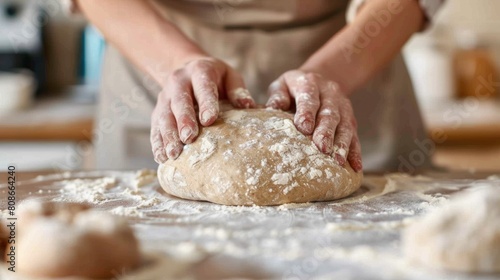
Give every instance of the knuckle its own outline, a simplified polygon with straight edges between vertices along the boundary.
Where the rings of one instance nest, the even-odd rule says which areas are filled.
[[[326,108],[324,107],[319,110],[318,115],[324,118],[328,118],[332,116],[333,114],[333,110],[330,108]]]
[[[201,97],[206,98],[215,98],[217,95],[217,86],[214,82],[210,81],[203,81],[195,88],[195,92],[197,91],[199,92]]]
[[[310,108],[304,105],[302,106],[297,108],[296,115],[300,118],[312,118],[313,115]]]
[[[194,126],[195,122],[196,124],[196,119],[194,110],[192,111],[183,113],[180,117],[180,120],[182,124],[185,124],[190,126]]]
[[[150,134],[150,138],[152,141],[152,143],[154,139],[155,140],[159,139],[161,135],[159,130],[160,129],[155,126],[153,126],[153,128],[151,130]]]
[[[160,154],[162,149],[162,145],[156,145],[152,147],[152,151],[155,155]]]
[[[324,126],[326,127],[323,127],[318,130],[318,134],[321,135],[322,135],[326,138],[333,138],[335,132],[332,128],[328,127]]]
[[[192,99],[191,95],[188,92],[184,91],[180,91],[175,93],[175,99],[176,103],[180,103],[184,104],[182,109],[189,109],[189,107],[193,107],[187,104],[191,104],[193,100]]]
[[[205,59],[201,59],[199,60],[193,61],[190,65],[195,73],[207,73],[211,70],[213,70],[213,68],[214,62],[210,60]]]
[[[217,76],[216,72],[213,68],[209,67],[211,68],[204,68],[200,69],[193,74],[193,81],[197,83],[202,86],[208,87],[212,87],[215,83],[214,81],[215,81]]]
[[[185,78],[185,73],[184,69],[177,69],[169,75],[167,81],[169,83],[173,83],[178,84],[183,82]]]
[[[170,143],[174,143],[177,142],[179,138],[176,130],[171,129],[167,129],[162,132],[162,136],[164,144],[166,145]]]
[[[304,91],[305,92],[301,92],[297,95],[296,100],[299,103],[304,103],[304,105],[306,105],[311,102],[312,102],[313,99],[310,92]]]
[[[304,72],[297,70],[290,70],[286,72],[282,75],[282,76],[286,78],[292,78],[304,75]]]
[[[330,116],[331,119],[333,123],[338,124],[340,121],[340,115],[338,111],[336,110],[332,110]]]
[[[312,82],[315,78],[315,77],[314,73],[309,73],[311,72],[304,74],[305,79],[310,82],[311,80]]]
[[[279,92],[282,87],[282,84],[280,79],[277,79],[270,84],[268,88],[268,92],[271,94],[273,94],[277,92]]]
[[[164,113],[159,114],[159,116],[157,120],[157,125],[160,131],[159,132],[162,136],[161,128],[166,127],[168,127],[170,125],[168,121],[168,119],[169,115],[167,113],[163,112]]]
[[[339,136],[347,137],[351,137],[352,133],[352,131],[351,127],[345,124],[346,123],[341,123],[337,128],[337,130],[339,134]]]
[[[310,73],[306,73],[305,76],[306,80],[310,82],[316,82],[320,80],[321,79],[321,75],[316,73],[308,72]]]

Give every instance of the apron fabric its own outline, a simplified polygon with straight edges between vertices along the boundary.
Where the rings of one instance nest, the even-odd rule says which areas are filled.
[[[194,0],[176,1],[152,1],[165,18],[176,24],[186,35],[202,47],[207,53],[224,61],[236,69],[243,75],[246,85],[258,103],[266,103],[268,85],[286,71],[297,68],[345,25],[345,14],[348,1],[307,0],[309,3],[317,1],[305,14],[293,9],[299,7],[306,0],[286,1],[295,5],[275,5],[272,10],[274,14],[282,14],[278,19],[260,14],[257,26],[252,26],[250,20],[246,21],[249,6],[254,12],[263,7],[256,4],[275,1],[253,0],[224,1],[238,3],[240,6],[230,6],[221,22],[220,13],[214,6],[212,13],[201,17],[193,16],[199,14],[193,6],[214,5],[217,1]],[[412,171],[430,166],[430,158],[433,147],[426,136],[409,76],[402,58],[399,54],[394,60],[365,86],[350,96],[358,123],[358,132],[361,142],[364,169],[372,171]],[[95,140],[97,168],[120,169],[153,168],[157,166],[153,159],[149,140],[150,118],[160,88],[132,65],[111,45],[107,50],[104,64],[96,135],[103,135]]]

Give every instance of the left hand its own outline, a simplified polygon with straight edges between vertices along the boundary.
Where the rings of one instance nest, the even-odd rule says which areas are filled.
[[[293,70],[285,73],[270,85],[268,92],[270,96],[266,106],[276,109],[289,110],[294,100],[296,108],[294,123],[298,130],[306,135],[312,135],[313,141],[322,152],[334,156],[338,163],[343,166],[348,161],[353,169],[358,172],[362,170],[361,149],[357,132],[357,125],[352,106],[350,100],[340,90],[337,84],[316,73],[298,70]]]

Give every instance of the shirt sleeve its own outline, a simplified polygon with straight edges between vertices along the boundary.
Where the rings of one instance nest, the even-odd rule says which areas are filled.
[[[426,21],[422,29],[423,30],[427,29],[431,23],[437,12],[445,1],[446,0],[414,0],[419,2],[421,8],[424,13]],[[351,0],[346,14],[346,18],[348,23],[352,22],[356,16],[358,11],[365,2],[371,0]]]

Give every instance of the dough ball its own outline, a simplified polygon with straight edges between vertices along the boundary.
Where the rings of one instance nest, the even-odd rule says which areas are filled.
[[[132,231],[125,221],[106,213],[90,210],[87,206],[74,203],[52,203],[31,202],[21,205],[19,212],[19,239],[17,243],[18,257],[18,271],[23,274],[35,277],[61,277],[76,276],[92,278],[111,278],[137,266],[140,262],[140,255],[138,243]]]
[[[324,201],[338,199],[348,196],[359,188],[362,180],[362,172],[356,173],[347,163],[345,167],[339,166],[333,158],[320,152],[309,137],[305,136],[295,128],[292,114],[276,110],[260,109],[248,109],[246,110],[231,110],[221,113],[221,117],[211,126],[201,128],[199,137],[193,144],[185,145],[182,153],[178,159],[170,160],[159,166],[158,175],[161,186],[169,194],[191,200],[203,200],[226,205],[278,205],[288,203],[303,203],[313,201]]]
[[[437,209],[407,228],[403,236],[403,246],[406,257],[409,261],[437,269],[444,269],[462,272],[480,272],[489,273],[500,272],[500,190],[496,188],[486,188],[477,190],[472,190],[460,195],[441,208]]]

